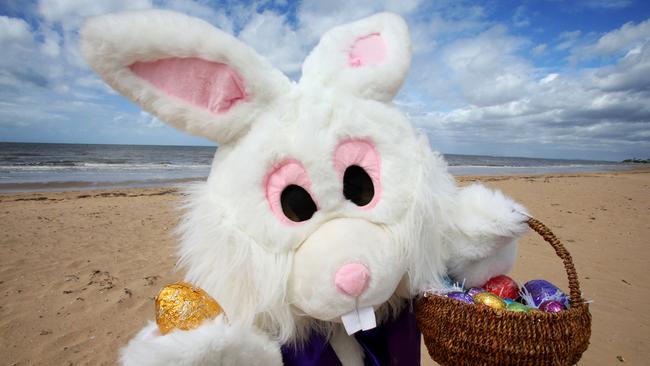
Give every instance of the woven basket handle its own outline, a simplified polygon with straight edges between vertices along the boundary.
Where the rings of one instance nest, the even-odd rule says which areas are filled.
[[[528,226],[542,236],[544,240],[550,244],[554,249],[556,253],[563,261],[568,278],[570,293],[570,300],[572,305],[584,302],[581,296],[581,291],[577,274],[570,254],[553,233],[552,231],[541,222],[536,219],[529,217],[527,221]]]

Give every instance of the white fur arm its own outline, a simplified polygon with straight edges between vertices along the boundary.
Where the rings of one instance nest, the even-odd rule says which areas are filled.
[[[165,335],[161,335],[155,323],[151,322],[138,333],[121,352],[121,365],[126,366],[171,365],[180,366],[217,365],[221,366],[250,365],[282,365],[282,359],[279,344],[270,340],[266,335],[261,332],[225,322],[222,315],[196,329],[188,331],[176,330]]]
[[[479,286],[493,276],[505,273],[510,270],[516,258],[516,239],[525,233],[528,227],[526,223],[527,215],[525,208],[504,195],[500,192],[491,190],[481,185],[475,184],[459,190],[453,215],[452,226],[446,234],[447,246],[450,252],[448,258],[447,266],[449,275],[457,281],[465,281],[465,286]]]

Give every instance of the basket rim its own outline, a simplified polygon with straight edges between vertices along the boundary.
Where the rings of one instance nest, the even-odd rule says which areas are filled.
[[[574,304],[572,302],[570,307],[559,312],[551,313],[542,311],[526,312],[521,312],[509,311],[505,309],[497,309],[487,306],[476,306],[476,304],[470,304],[451,298],[446,297],[442,295],[430,293],[430,294],[420,297],[417,301],[417,306],[422,306],[432,302],[440,302],[457,305],[460,305],[461,310],[465,306],[465,310],[470,311],[480,312],[493,314],[506,320],[507,319],[525,318],[534,319],[536,318],[542,320],[555,318],[559,319],[573,316],[588,310],[589,304],[586,302],[581,302]]]

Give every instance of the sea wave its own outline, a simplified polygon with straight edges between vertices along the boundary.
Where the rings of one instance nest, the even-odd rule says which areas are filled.
[[[210,168],[210,165],[202,164],[175,164],[167,162],[134,164],[132,163],[101,163],[71,162],[42,162],[30,164],[22,164],[4,165],[0,166],[0,171],[34,171],[71,170],[76,169],[81,170],[85,169],[106,170],[137,170],[160,169],[180,170],[185,169],[205,169]]]

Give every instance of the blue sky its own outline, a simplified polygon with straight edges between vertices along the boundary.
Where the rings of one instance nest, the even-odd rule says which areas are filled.
[[[4,53],[0,58],[0,141],[150,144],[212,144],[207,140],[191,137],[170,128],[109,89],[85,64],[78,49],[78,29],[86,16],[130,9],[165,8],[200,17],[245,41],[293,79],[299,78],[301,62],[327,28],[388,9],[405,17],[412,33],[414,57],[409,77],[395,101],[429,137],[433,148],[446,153],[619,160],[630,157],[650,157],[650,1],[640,0],[432,1],[409,0],[307,1],[295,2],[281,1],[99,0],[48,0],[34,1],[6,0],[0,3],[0,44]]]

